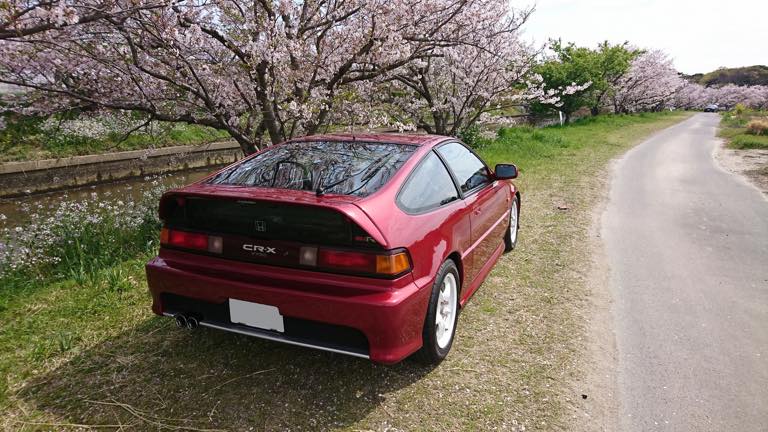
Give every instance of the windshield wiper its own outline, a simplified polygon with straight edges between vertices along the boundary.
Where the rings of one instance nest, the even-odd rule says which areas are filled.
[[[365,181],[371,178],[391,159],[392,155],[384,155],[373,161],[363,169],[356,173],[351,174],[329,185],[323,186],[320,184],[316,190],[316,196],[320,197],[320,196],[324,195],[325,191],[345,182],[359,175],[364,172],[367,174],[361,178],[361,181]]]

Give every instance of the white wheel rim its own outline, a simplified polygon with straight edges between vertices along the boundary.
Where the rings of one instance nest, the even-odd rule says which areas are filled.
[[[457,282],[455,276],[451,273],[447,273],[444,279],[440,290],[436,307],[435,329],[438,348],[444,349],[449,345],[453,335],[457,306]]]
[[[517,235],[518,217],[517,206],[517,202],[513,200],[512,208],[511,206],[509,220],[510,218],[509,229],[509,236],[510,242],[514,244],[516,241]]]

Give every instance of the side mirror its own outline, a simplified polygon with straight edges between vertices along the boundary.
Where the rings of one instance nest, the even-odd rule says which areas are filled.
[[[518,170],[515,164],[496,164],[494,172],[495,178],[499,180],[513,179],[517,178],[518,174]]]

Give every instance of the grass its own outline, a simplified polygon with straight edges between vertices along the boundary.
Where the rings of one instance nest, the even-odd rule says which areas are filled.
[[[152,251],[94,268],[89,279],[55,278],[6,302],[0,314],[0,387],[0,428],[15,430],[85,429],[284,430],[569,430],[568,413],[575,398],[568,385],[580,376],[588,292],[589,256],[584,252],[592,209],[604,186],[599,176],[608,161],[650,134],[686,118],[686,112],[589,118],[566,127],[505,129],[496,140],[484,142],[479,151],[490,163],[515,162],[520,166],[523,198],[521,236],[516,251],[504,256],[462,314],[455,344],[449,358],[437,368],[427,368],[410,361],[388,367],[349,357],[272,343],[247,337],[203,329],[193,333],[176,330],[170,320],[151,315],[142,266]]]
[[[768,149],[768,135],[756,135],[748,133],[748,126],[751,121],[760,120],[768,121],[768,111],[759,111],[740,108],[733,111],[722,113],[720,136],[728,140],[728,147],[736,149]]]
[[[110,120],[97,117],[81,120],[81,117],[70,115],[66,118],[59,119],[62,123],[35,117],[23,117],[7,121],[6,127],[0,130],[0,162],[20,161],[67,157],[81,155],[96,154],[180,145],[188,145],[201,144],[230,138],[227,133],[208,127],[182,123],[152,122],[149,126],[127,135],[122,129],[132,129],[128,127],[117,128],[109,126]],[[122,120],[140,124],[140,120]]]

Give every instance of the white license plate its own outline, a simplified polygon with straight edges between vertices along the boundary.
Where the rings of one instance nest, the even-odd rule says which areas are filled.
[[[267,305],[249,302],[233,299],[229,299],[229,303],[230,319],[232,323],[241,324],[267,330],[274,330],[280,332],[284,332],[284,327],[283,316],[279,313],[279,309],[274,306]]]

